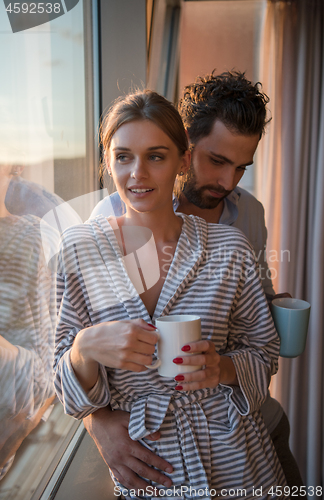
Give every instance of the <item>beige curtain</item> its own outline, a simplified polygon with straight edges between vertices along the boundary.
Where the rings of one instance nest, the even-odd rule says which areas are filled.
[[[324,0],[314,0],[268,1],[264,19],[263,38],[260,54],[260,79],[264,90],[269,96],[272,119],[266,135],[261,141],[257,161],[257,197],[264,203],[268,230],[268,257],[277,292],[288,291],[295,297],[310,301],[312,308],[306,350],[301,357],[291,360],[280,358],[280,371],[273,379],[271,392],[281,402],[289,417],[291,428],[291,448],[298,462],[306,486],[323,486],[324,480],[324,273],[324,16]]]

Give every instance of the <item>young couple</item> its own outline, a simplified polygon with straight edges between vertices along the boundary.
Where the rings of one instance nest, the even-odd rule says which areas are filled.
[[[186,134],[179,114],[168,101],[151,91],[138,92],[118,101],[110,111],[103,127],[103,143],[107,168],[114,180],[118,193],[126,208],[125,214],[115,218],[100,216],[67,231],[62,244],[60,278],[61,304],[55,357],[56,389],[66,412],[79,419],[98,414],[98,425],[92,418],[88,427],[100,441],[101,416],[107,417],[109,404],[120,421],[120,429],[124,429],[124,412],[128,412],[130,438],[146,451],[144,456],[136,447],[132,463],[118,468],[111,464],[116,483],[122,487],[143,487],[146,483],[138,477],[134,480],[135,473],[150,480],[161,488],[187,486],[207,493],[204,498],[210,498],[210,490],[244,488],[247,497],[253,498],[253,488],[263,488],[263,498],[273,497],[271,487],[286,484],[283,472],[259,409],[268,398],[267,390],[271,375],[276,372],[279,344],[253,257],[253,250],[241,232],[218,223],[223,215],[231,216],[227,197],[242,176],[246,165],[251,163],[265,124],[265,101],[255,85],[252,101],[263,102],[255,114],[259,117],[251,123],[242,111],[240,126],[233,127],[227,115],[210,118],[203,128],[185,122],[193,150],[191,167]],[[181,313],[199,314],[202,321],[202,341],[184,347],[194,353],[190,359],[178,358],[177,363],[203,365],[204,369],[172,379],[159,376],[156,370],[147,370],[146,366],[154,361],[157,338],[153,324],[158,316]],[[134,276],[140,272],[145,277],[145,264],[155,258],[161,271],[151,287],[141,289]],[[172,193],[176,178],[182,179],[188,174],[179,201],[178,212],[174,212]],[[145,241],[144,233],[148,230],[155,240],[141,260],[134,257]],[[223,260],[208,258],[218,246],[226,247]],[[162,263],[165,247],[174,254],[168,270]],[[205,173],[197,179],[196,170],[198,163]],[[121,433],[115,435],[115,443],[126,440]],[[165,471],[165,475],[158,470],[148,467],[145,462]],[[240,193],[233,191],[234,207]],[[213,140],[214,134],[222,138],[217,145]],[[229,279],[221,279],[220,267]],[[236,256],[243,253],[246,257],[238,261]],[[234,75],[235,79],[245,80],[243,75]],[[182,105],[187,106],[185,94]]]

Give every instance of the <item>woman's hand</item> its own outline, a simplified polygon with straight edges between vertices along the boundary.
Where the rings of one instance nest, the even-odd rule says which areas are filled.
[[[194,355],[175,358],[173,362],[179,365],[202,365],[203,369],[193,372],[176,375],[175,379],[178,383],[175,389],[186,391],[204,388],[214,388],[220,383],[231,385],[238,385],[235,367],[230,357],[226,356],[221,356],[216,352],[214,344],[211,341],[204,340],[193,342],[183,347],[182,351],[192,353]]]
[[[152,364],[152,355],[155,350],[155,345],[158,339],[158,335],[155,331],[155,327],[150,325],[141,319],[137,319],[103,323],[81,330],[76,337],[71,352],[71,362],[76,375],[84,389],[88,391],[94,386],[98,378],[99,364],[112,368],[116,368],[139,372],[146,370],[146,365]]]

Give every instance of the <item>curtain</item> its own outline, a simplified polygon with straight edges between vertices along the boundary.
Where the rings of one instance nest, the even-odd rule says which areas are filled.
[[[300,357],[293,359],[279,358],[279,373],[273,379],[271,390],[273,396],[281,402],[288,416],[291,427],[290,443],[306,486],[323,486],[324,480],[324,272],[324,63],[324,0],[313,0],[277,1],[267,1],[262,32],[263,38],[260,49],[259,79],[270,99],[269,107],[272,119],[258,149],[257,164],[257,196],[264,205],[268,230],[268,240],[267,253],[277,293],[288,291],[294,297],[304,299],[311,303],[311,313],[306,350]]]

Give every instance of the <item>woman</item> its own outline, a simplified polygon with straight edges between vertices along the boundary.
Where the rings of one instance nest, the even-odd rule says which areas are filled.
[[[265,398],[271,375],[276,372],[279,343],[256,270],[251,248],[242,233],[227,226],[208,224],[200,218],[173,213],[172,192],[176,176],[181,176],[188,170],[190,161],[186,136],[180,117],[172,104],[149,90],[128,95],[112,107],[103,126],[103,144],[107,168],[126,207],[126,214],[115,219],[99,216],[84,225],[72,228],[65,233],[60,259],[59,288],[62,299],[56,340],[55,369],[56,391],[68,414],[80,419],[109,403],[112,408],[130,411],[129,434],[135,440],[139,440],[172,463],[173,497],[178,498],[211,498],[219,493],[225,498],[233,498],[233,489],[245,489],[245,497],[275,498],[275,485],[286,485],[281,469],[258,410]],[[157,336],[153,323],[160,316],[184,313],[198,314],[202,321],[202,340],[182,347],[193,354],[190,359],[176,358],[174,363],[203,365],[203,370],[178,376],[173,380],[145,367],[154,361]],[[154,442],[144,439],[159,428],[162,438]],[[152,490],[139,492],[144,497],[152,497]],[[171,498],[170,489],[161,493]],[[128,495],[137,498],[136,493],[131,490]]]

